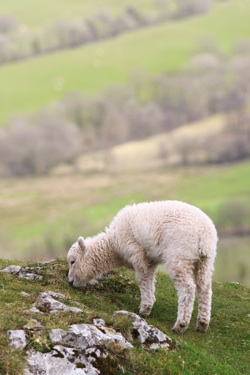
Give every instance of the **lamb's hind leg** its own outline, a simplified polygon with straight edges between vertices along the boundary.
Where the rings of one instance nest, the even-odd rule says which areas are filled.
[[[211,308],[212,292],[211,283],[213,268],[213,258],[205,258],[200,260],[197,264],[196,273],[197,292],[198,306],[198,314],[196,328],[197,332],[206,332],[208,328],[210,322]]]
[[[195,296],[195,284],[193,278],[193,264],[184,263],[174,271],[173,275],[171,275],[176,289],[178,294],[178,314],[176,322],[173,328],[173,332],[180,334],[184,332],[188,328],[191,318]]]
[[[153,307],[155,300],[155,280],[156,266],[153,266],[144,271],[140,270],[136,270],[135,274],[140,287],[141,299],[139,310],[140,315],[144,316],[148,316],[150,313]]]

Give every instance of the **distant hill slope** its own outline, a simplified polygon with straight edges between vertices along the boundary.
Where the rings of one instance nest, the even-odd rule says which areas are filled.
[[[42,280],[32,281],[20,278],[16,275],[0,273],[0,294],[1,298],[0,311],[0,374],[22,374],[27,362],[26,350],[31,349],[43,353],[49,352],[53,345],[49,337],[51,330],[57,328],[67,330],[69,325],[75,324],[92,323],[94,317],[104,319],[108,327],[114,327],[122,332],[122,334],[132,340],[130,332],[131,325],[128,320],[113,316],[114,311],[123,309],[136,313],[139,302],[139,289],[131,271],[120,270],[114,273],[94,286],[88,286],[82,289],[74,289],[67,283],[66,278],[67,265],[65,259],[57,259],[48,264],[34,263],[22,263],[23,267],[33,267],[32,272],[42,276]],[[211,326],[206,334],[198,334],[195,330],[195,323],[197,311],[196,306],[189,328],[183,336],[174,335],[171,331],[177,312],[177,297],[172,283],[166,275],[158,272],[156,288],[156,303],[150,316],[146,320],[174,339],[174,350],[166,351],[162,349],[153,352],[143,349],[140,345],[133,342],[135,348],[122,352],[114,352],[113,361],[109,357],[98,363],[102,370],[101,374],[114,374],[176,375],[180,374],[233,375],[244,375],[250,372],[249,358],[249,289],[239,284],[229,283],[213,283],[213,301]],[[40,293],[50,291],[63,294],[66,298],[63,302],[68,306],[82,308],[84,313],[58,312],[53,314],[49,313],[49,305],[44,310],[45,314],[40,314],[24,311],[30,309]],[[26,329],[28,344],[25,350],[15,350],[10,348],[7,338],[7,330],[22,329],[27,323],[32,329]],[[38,320],[42,325],[43,329],[39,332],[32,328],[32,318]],[[5,260],[0,260],[0,270],[13,262]],[[83,367],[80,361],[78,365],[79,372]],[[63,357],[59,353],[58,362]]]
[[[60,174],[70,173],[77,168],[81,172],[85,173],[98,172],[114,172],[150,170],[150,169],[185,164],[185,158],[190,152],[190,163],[192,163],[192,157],[196,164],[201,163],[206,159],[206,150],[201,147],[209,137],[220,137],[221,132],[225,126],[224,116],[220,115],[182,126],[172,131],[149,137],[145,139],[137,141],[131,141],[111,148],[106,150],[88,153],[79,158],[73,166],[67,166],[63,165],[55,168],[51,173]],[[196,147],[197,151],[193,152]]]
[[[113,14],[118,14],[127,7],[135,5],[132,0],[83,0],[85,1],[77,0],[69,0],[51,1],[49,0],[37,1],[35,8],[32,0],[22,0],[22,7],[19,0],[6,1],[5,0],[1,2],[1,14],[11,15],[16,18],[19,23],[30,28],[35,28],[47,25],[47,24],[58,21],[66,21],[79,18],[79,16],[87,18],[103,12]],[[154,5],[154,0],[136,0],[136,7],[140,9],[144,12],[150,11]]]
[[[61,98],[67,93],[74,90],[79,90],[88,95],[93,95],[110,86],[127,83],[132,73],[136,74],[137,70],[143,70],[153,74],[158,74],[164,72],[173,72],[184,69],[190,57],[204,40],[211,39],[225,52],[232,52],[232,48],[235,42],[240,39],[250,38],[250,3],[231,0],[224,2],[217,2],[208,13],[185,20],[181,20],[164,25],[151,27],[124,35],[113,40],[105,41],[74,50],[59,52],[55,54],[0,67],[0,100],[1,104],[0,123],[2,123],[10,116],[17,114],[31,113]]]
[[[175,146],[175,142],[183,136],[190,136],[195,132],[200,140],[205,132],[219,132],[222,125],[220,116],[216,118],[178,129],[168,138],[167,134],[150,138],[137,143],[133,142],[118,146],[111,150],[100,154],[84,156],[76,164],[69,168],[62,167],[55,170],[49,175],[31,178],[0,180],[1,199],[0,204],[0,257],[24,259],[28,257],[41,259],[64,254],[70,246],[80,234],[84,236],[94,235],[106,227],[120,208],[128,204],[144,201],[174,199],[186,201],[199,207],[209,214],[220,230],[227,234],[238,232],[249,233],[250,225],[250,192],[249,185],[250,161],[230,165],[179,167],[181,166],[167,166],[167,160],[160,153],[162,145]],[[224,264],[223,252],[220,252],[220,266],[223,270],[223,279],[217,274],[217,280],[243,280],[250,285],[249,260],[249,236],[245,241],[235,238],[229,251],[225,250],[230,255],[228,264]]]

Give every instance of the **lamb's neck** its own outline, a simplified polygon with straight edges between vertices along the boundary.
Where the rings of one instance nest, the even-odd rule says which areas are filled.
[[[101,233],[96,236],[90,239],[91,250],[88,255],[89,259],[94,267],[96,275],[95,276],[111,270],[120,266],[121,266],[121,261],[114,249],[107,233]]]

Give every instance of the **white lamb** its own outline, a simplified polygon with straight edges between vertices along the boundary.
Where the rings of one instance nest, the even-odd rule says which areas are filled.
[[[183,333],[187,328],[191,318],[196,290],[198,301],[198,313],[196,329],[200,332],[205,332],[208,328],[210,320],[212,291],[211,282],[218,238],[214,224],[206,214],[196,207],[179,201],[162,201],[158,202],[142,203],[124,207],[115,217],[108,228],[103,232],[92,238],[79,237],[77,242],[69,249],[67,258],[69,265],[68,281],[75,287],[80,287],[105,272],[118,267],[123,266],[133,269],[140,287],[141,299],[139,311],[142,316],[149,316],[155,301],[155,279],[156,269],[159,264],[164,264],[169,275],[173,281],[178,294],[178,313],[177,320],[173,328],[174,333]]]

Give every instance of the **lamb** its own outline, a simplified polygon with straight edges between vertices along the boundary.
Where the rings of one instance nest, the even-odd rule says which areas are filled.
[[[206,332],[210,322],[212,293],[211,284],[218,238],[215,226],[209,217],[197,207],[183,202],[170,201],[146,202],[127,206],[120,210],[111,223],[104,231],[91,238],[79,237],[77,242],[72,245],[68,252],[67,258],[69,266],[68,282],[75,287],[81,287],[103,273],[122,266],[133,269],[140,288],[141,300],[139,312],[142,316],[149,316],[155,301],[155,281],[156,269],[159,264],[164,264],[169,275],[173,281],[178,295],[178,312],[177,319],[173,327],[175,333],[181,334],[188,328],[192,314],[196,291],[198,302],[198,313],[196,327],[197,332]]]

